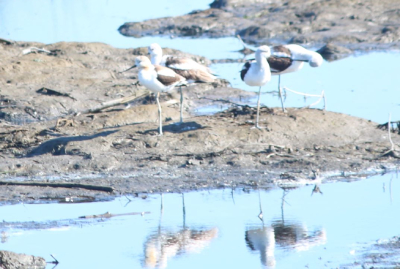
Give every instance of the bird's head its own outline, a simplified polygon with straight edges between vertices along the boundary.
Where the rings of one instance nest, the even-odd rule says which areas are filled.
[[[137,68],[142,69],[151,66],[151,63],[149,59],[145,56],[137,56],[135,60],[135,64],[127,69],[123,71],[119,72],[121,73],[126,72],[132,69]]]
[[[152,44],[148,46],[148,53],[153,56],[154,55],[162,55],[162,49],[160,45],[156,43],[152,43]]]
[[[259,47],[258,46],[256,53],[260,53],[263,57],[267,58],[271,56],[271,51],[269,46],[264,45]]]
[[[135,65],[131,68],[138,67],[140,69],[150,67],[151,65],[150,59],[148,57],[144,56],[137,56],[135,60]]]

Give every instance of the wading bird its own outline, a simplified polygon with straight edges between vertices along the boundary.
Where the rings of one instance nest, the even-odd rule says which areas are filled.
[[[159,102],[159,96],[160,92],[165,92],[171,90],[176,86],[180,86],[185,85],[186,79],[173,71],[173,70],[166,67],[157,65],[153,65],[147,57],[143,56],[138,56],[135,61],[135,65],[128,69],[129,70],[133,68],[138,67],[139,70],[138,75],[138,79],[140,83],[148,89],[156,94],[156,99],[158,107],[159,117],[159,135],[163,135],[162,128],[162,113],[161,106]]]
[[[299,45],[293,44],[286,45],[275,46],[271,48],[271,56],[267,59],[270,66],[272,75],[279,75],[278,82],[278,88],[282,106],[283,111],[285,111],[280,83],[280,75],[283,74],[298,71],[304,66],[304,62],[308,62],[311,67],[318,67],[322,64],[323,60],[322,56],[318,53],[314,51],[308,50]]]
[[[208,67],[204,66],[189,58],[172,56],[173,55],[163,55],[162,49],[160,45],[155,42],[148,47],[148,51],[150,55],[151,59],[151,63],[154,65],[159,65],[167,67],[173,70],[178,74],[185,78],[188,83],[209,83],[213,82],[216,78]],[[181,92],[181,116],[180,120],[182,123],[182,104],[183,100],[182,89]]]
[[[241,71],[241,78],[247,85],[252,86],[259,86],[258,100],[257,105],[257,111],[256,122],[255,127],[259,129],[266,128],[259,126],[259,120],[260,100],[261,90],[262,86],[269,82],[271,78],[271,74],[270,67],[267,61],[267,59],[271,54],[270,48],[267,46],[262,46],[257,49],[255,56],[255,60],[253,60],[246,62]]]

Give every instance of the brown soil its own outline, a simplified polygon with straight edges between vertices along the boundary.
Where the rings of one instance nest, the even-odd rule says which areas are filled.
[[[184,123],[180,125],[175,124],[179,118],[178,93],[163,94],[164,129],[164,136],[157,136],[157,109],[153,98],[141,95],[146,92],[141,86],[136,86],[137,70],[122,73],[144,49],[117,49],[100,43],[60,43],[48,45],[33,43],[0,44],[1,63],[0,92],[1,103],[0,162],[1,178],[5,180],[20,178],[26,182],[77,183],[114,187],[115,192],[109,193],[78,188],[36,187],[0,185],[0,201],[34,201],[38,199],[58,199],[72,196],[93,199],[127,193],[181,191],[203,188],[233,187],[238,186],[264,186],[277,183],[296,184],[303,182],[313,182],[321,177],[341,176],[393,169],[397,163],[397,150],[386,153],[391,147],[387,130],[378,129],[376,123],[342,114],[314,109],[290,109],[284,114],[279,108],[263,108],[261,112],[261,124],[268,126],[269,130],[252,129],[256,110],[247,106],[233,106],[230,110],[211,116],[193,116],[189,112],[200,105],[207,105],[207,99],[197,99],[204,97],[212,99],[220,98],[235,102],[243,97],[253,97],[252,93],[228,87],[226,81],[192,86],[185,90],[185,112]],[[123,105],[109,108],[96,113],[89,113],[87,109],[96,108],[102,103],[126,96],[142,96],[131,102],[129,109]],[[52,53],[34,53],[23,55],[21,51],[33,46],[46,49]],[[396,146],[400,143],[400,136],[393,133],[392,138]],[[57,127],[57,119],[63,119]]]
[[[136,37],[152,35],[184,36],[199,37],[227,37],[239,35],[247,42],[258,44],[297,43],[308,45],[312,44],[317,45],[331,43],[358,50],[384,49],[393,48],[398,49],[400,44],[400,2],[395,0],[383,0],[379,1],[371,0],[362,1],[354,0],[339,0],[331,1],[309,0],[274,0],[270,1],[216,0],[211,4],[211,8],[206,10],[194,11],[187,15],[154,19],[141,22],[128,22],[121,26],[119,30],[121,34]]]

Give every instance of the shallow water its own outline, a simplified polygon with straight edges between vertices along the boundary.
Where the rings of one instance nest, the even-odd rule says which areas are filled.
[[[400,52],[375,52],[350,57],[334,62],[325,62],[318,68],[313,68],[307,65],[300,71],[281,76],[281,86],[300,92],[319,95],[324,90],[326,97],[327,110],[344,113],[381,123],[387,122],[390,113],[395,120],[400,119],[400,104],[398,100],[400,96],[399,88],[400,82],[400,77],[395,74],[396,64],[400,59]],[[254,91],[258,91],[257,87],[249,87],[240,79],[238,72],[243,64],[223,64],[212,67],[220,76],[229,80],[233,87]],[[278,85],[278,76],[273,76],[270,82],[263,87],[263,91],[275,91],[275,95],[263,94],[261,100],[264,105],[275,107],[280,107],[280,101],[277,95]],[[312,104],[319,99],[315,97],[310,97],[305,100],[303,96],[287,91],[285,106],[290,107],[300,107]],[[315,108],[323,108],[323,102],[321,101]]]
[[[314,185],[288,190],[277,188],[266,190],[225,189],[185,193],[184,198],[186,216],[183,215],[181,194],[163,194],[163,212],[161,213],[161,195],[149,195],[147,199],[124,197],[109,202],[66,204],[30,204],[4,205],[0,207],[0,213],[3,221],[0,226],[3,236],[2,249],[39,255],[51,261],[51,253],[61,262],[57,268],[177,268],[265,268],[267,264],[271,268],[334,268],[342,264],[359,260],[365,245],[397,234],[400,218],[398,214],[400,187],[399,178],[393,173],[357,181],[319,184],[322,193],[313,193]],[[105,213],[107,211],[114,214],[149,211],[149,214],[101,219],[81,220],[79,216]],[[260,210],[260,200],[263,213],[264,223],[258,217]]]
[[[52,43],[62,41],[99,42],[105,42],[117,47],[121,46],[127,39],[120,35],[117,30],[124,22],[141,21],[147,19],[185,14],[197,9],[206,9],[210,1],[206,0],[189,1],[181,0],[166,1],[160,0],[145,1],[131,0],[87,0],[79,1],[59,0],[55,1],[49,0],[26,0],[22,1],[4,0],[0,2],[0,23],[2,26],[0,32],[1,38],[8,38],[13,40],[30,41],[36,41],[46,43]]]

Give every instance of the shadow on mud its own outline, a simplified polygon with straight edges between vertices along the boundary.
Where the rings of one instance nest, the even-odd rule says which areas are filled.
[[[73,142],[89,140],[94,139],[98,137],[104,137],[112,134],[119,131],[117,129],[112,131],[107,131],[91,135],[83,136],[75,136],[61,137],[50,140],[43,143],[29,152],[25,157],[32,157],[45,154],[50,153],[54,155],[63,155],[67,154],[74,155],[80,155],[76,152],[68,152],[66,146],[67,148],[68,143]]]
[[[181,133],[207,128],[195,122],[186,122],[178,123],[180,122],[176,123],[175,123],[163,126],[162,128],[163,132],[177,133]],[[158,129],[153,129],[143,132],[143,134],[155,133],[158,133]]]

